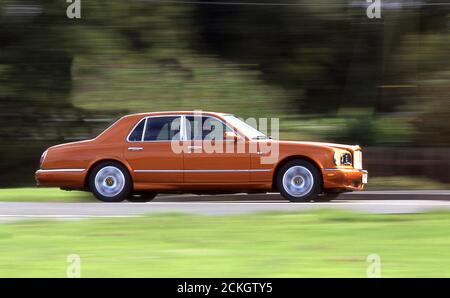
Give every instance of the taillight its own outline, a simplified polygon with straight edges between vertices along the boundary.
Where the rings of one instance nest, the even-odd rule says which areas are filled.
[[[47,155],[48,150],[46,150],[46,152],[45,150],[41,156],[40,161],[40,167],[41,167],[45,159],[45,158]]]

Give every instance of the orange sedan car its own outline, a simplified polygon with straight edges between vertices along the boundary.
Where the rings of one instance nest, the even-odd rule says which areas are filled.
[[[149,201],[155,197],[157,193],[171,192],[208,193],[258,192],[279,191],[283,197],[294,202],[328,200],[343,192],[361,190],[367,182],[367,171],[362,169],[362,152],[359,146],[310,142],[281,141],[272,139],[233,115],[221,113],[205,112],[173,112],[144,113],[124,116],[94,139],[58,145],[48,148],[42,155],[39,169],[36,173],[36,180],[39,186],[58,187],[65,190],[87,190],[92,192],[96,198],[104,202],[135,201]]]

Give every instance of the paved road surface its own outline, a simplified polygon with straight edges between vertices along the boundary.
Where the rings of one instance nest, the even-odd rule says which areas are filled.
[[[346,194],[333,201],[324,203],[291,203],[281,198],[279,194],[251,195],[242,194],[234,195],[201,196],[185,195],[171,195],[159,196],[151,203],[118,203],[112,204],[92,202],[84,203],[62,203],[0,202],[0,221],[8,221],[21,219],[38,218],[69,219],[107,217],[128,217],[141,216],[142,214],[176,212],[210,215],[217,215],[238,214],[256,212],[281,211],[283,212],[308,210],[320,208],[333,208],[374,213],[410,213],[423,212],[431,210],[450,210],[450,191],[395,191],[389,192],[375,191]]]

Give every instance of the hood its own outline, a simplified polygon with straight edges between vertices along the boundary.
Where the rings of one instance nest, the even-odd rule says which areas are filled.
[[[358,145],[334,144],[336,143],[315,142],[292,141],[277,141],[281,144],[299,145],[306,146],[311,146],[327,148],[334,148],[348,150],[352,151],[359,150],[362,148]]]

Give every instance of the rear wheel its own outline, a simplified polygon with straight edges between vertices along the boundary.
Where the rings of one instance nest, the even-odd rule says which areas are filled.
[[[289,162],[288,162],[279,169],[277,176],[277,183],[278,189],[283,197],[293,202],[307,202],[316,199],[318,194],[321,193],[321,183],[320,174],[316,167],[309,162],[304,160],[294,160]]]
[[[94,196],[101,201],[106,202],[120,202],[129,196],[131,189],[131,178],[126,168],[118,162],[104,162],[95,166],[92,170],[89,177],[89,187]]]

